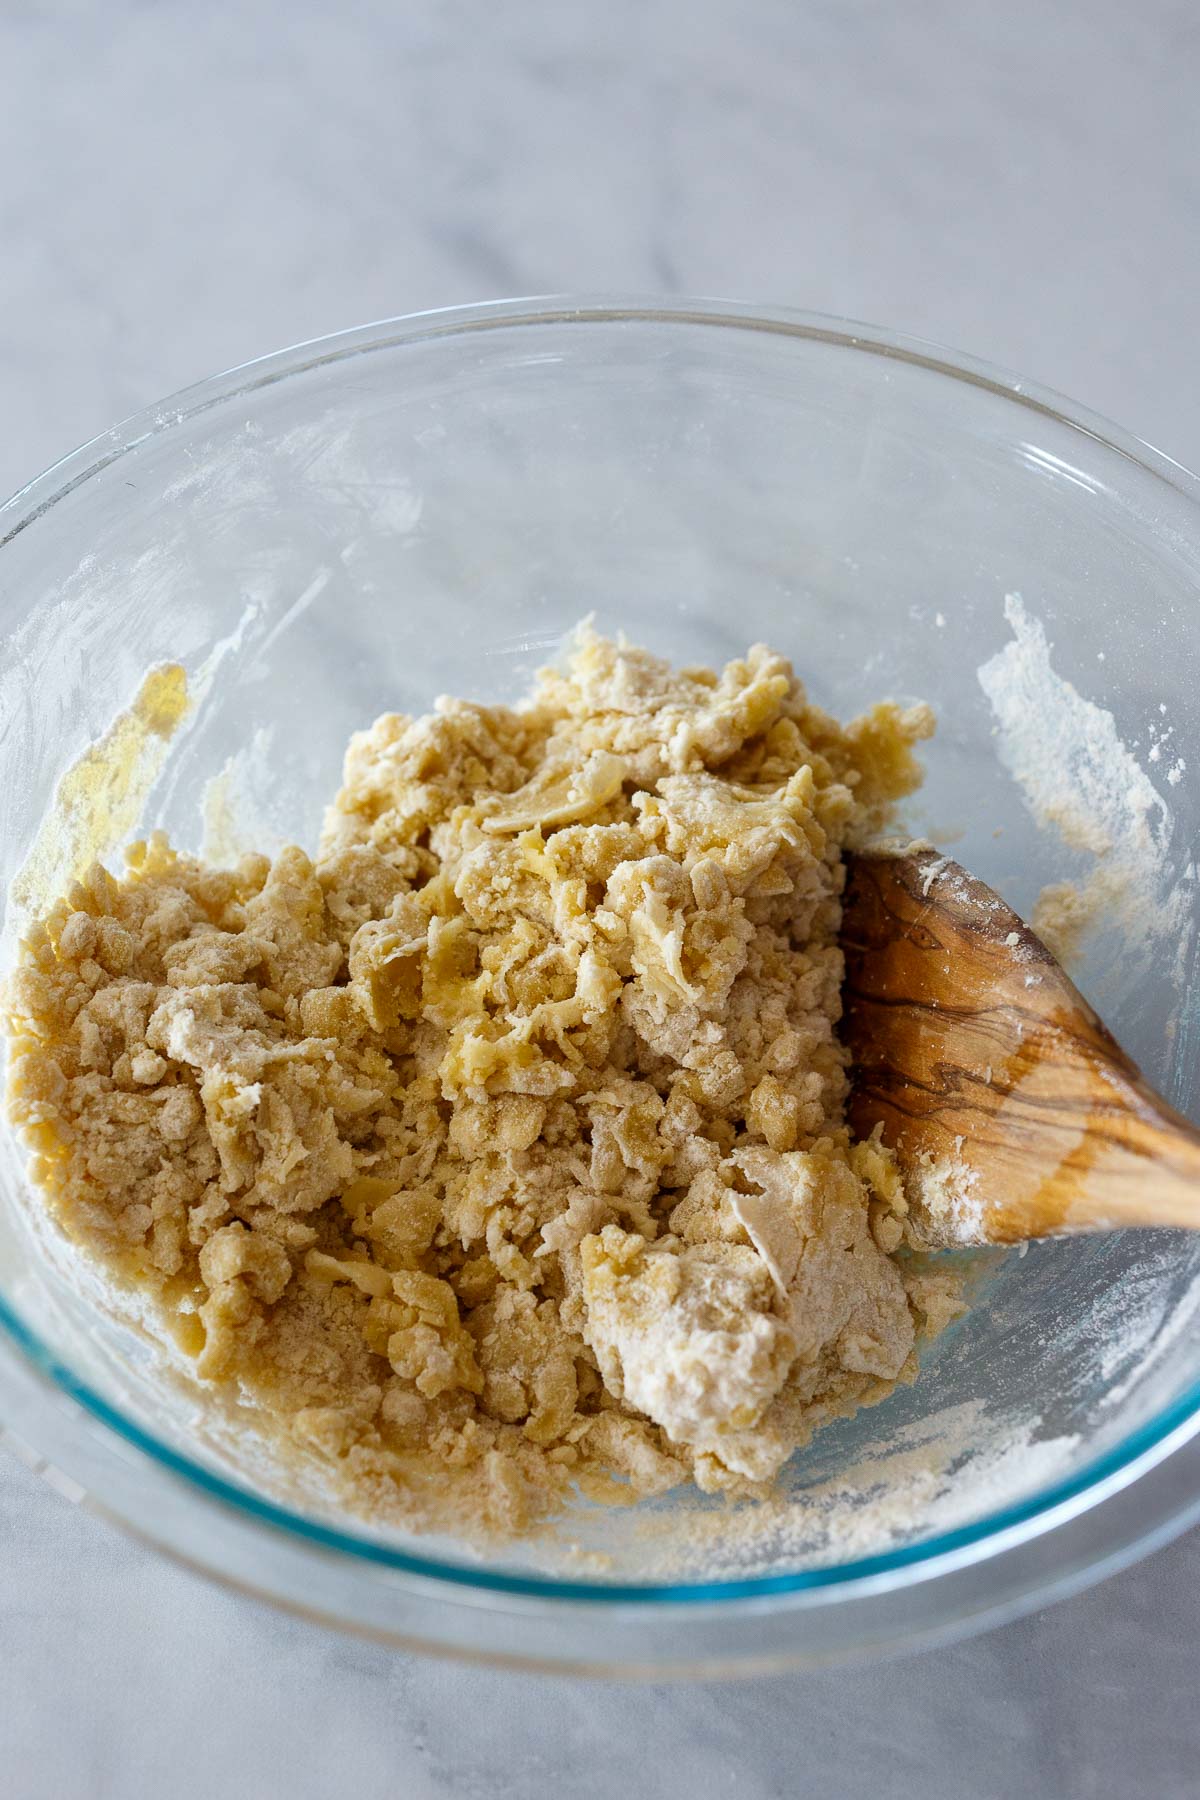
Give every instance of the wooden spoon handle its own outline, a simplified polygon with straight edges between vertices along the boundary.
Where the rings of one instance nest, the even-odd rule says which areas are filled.
[[[931,1233],[955,1241],[1013,1242],[1054,1233],[1140,1225],[1200,1226],[1200,1133],[1154,1092],[1038,938],[993,892],[946,859],[929,854],[905,857],[859,856],[852,861],[842,942],[847,960],[845,1033],[856,1066],[849,1120],[860,1135],[879,1123],[932,1214]],[[939,1218],[956,1193],[953,1227]]]

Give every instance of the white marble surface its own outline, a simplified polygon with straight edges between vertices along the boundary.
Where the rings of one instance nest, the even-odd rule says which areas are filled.
[[[1200,464],[1200,384],[1195,379],[1195,296],[1200,285],[1200,19],[1192,0],[911,0],[616,0],[587,9],[568,0],[351,0],[339,13],[312,0],[202,9],[185,0],[7,0],[0,14],[0,483],[5,491],[120,415],[214,368],[366,318],[481,297],[565,288],[730,294],[857,315],[965,347],[1064,389],[1193,465]],[[141,1796],[495,1796],[847,1796],[1174,1800],[1200,1791],[1194,1648],[1200,1621],[1200,1538],[1190,1537],[1088,1594],[965,1646],[854,1672],[710,1689],[630,1690],[465,1671],[344,1642],[208,1587],[74,1511],[14,1464],[1,1463],[0,1484],[0,1786],[16,1800],[141,1800]]]

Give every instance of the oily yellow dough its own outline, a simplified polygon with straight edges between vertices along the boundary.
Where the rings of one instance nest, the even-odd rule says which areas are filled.
[[[836,941],[845,844],[872,831],[919,777],[911,746],[932,728],[928,711],[883,704],[845,728],[811,704],[785,659],[760,645],[722,671],[682,669],[583,630],[565,671],[549,669],[517,709],[444,700],[424,719],[387,715],[352,740],[315,864],[298,848],[217,870],[175,853],[160,835],[133,849],[120,882],[98,866],[32,932],[10,985],[10,1112],[32,1149],[32,1173],[55,1220],[122,1285],[146,1294],[203,1381],[252,1403],[282,1452],[320,1466],[345,1505],[399,1524],[495,1535],[528,1531],[573,1494],[628,1502],[691,1480],[707,1491],[759,1492],[822,1421],[880,1399],[915,1372],[915,1343],[958,1311],[955,1283],[907,1256],[904,1194],[890,1157],[873,1143],[852,1144],[842,1120],[846,1059],[835,1034],[843,965]]]

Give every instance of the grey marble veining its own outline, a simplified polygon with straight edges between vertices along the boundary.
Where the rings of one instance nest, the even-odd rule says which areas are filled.
[[[163,1562],[52,1494],[19,1466],[5,1464],[0,1482],[0,1634],[0,1767],[20,1772],[13,1800],[110,1800],[313,1797],[344,1793],[368,1800],[531,1800],[543,1794],[589,1800],[648,1795],[705,1800],[785,1800],[811,1795],[823,1800],[1017,1800],[1184,1800],[1196,1793],[1195,1642],[1200,1582],[1200,1535],[1193,1534],[1098,1588],[1021,1622],[943,1650],[857,1668],[737,1684],[639,1687],[491,1672],[404,1656],[308,1626],[230,1594]]]
[[[503,294],[572,289],[724,294],[856,315],[966,348],[1063,389],[1193,465],[1200,464],[1200,385],[1195,378],[1195,298],[1200,282],[1200,15],[1190,0],[876,4],[873,0],[618,0],[590,9],[551,0],[320,4],[201,9],[185,0],[15,0],[0,11],[0,487],[7,491],[116,418],[211,370],[363,319]],[[63,1503],[18,1466],[0,1459],[0,1764],[13,1800],[311,1796],[665,1796],[858,1796],[1179,1800],[1198,1791],[1194,1650],[1200,1619],[1200,1539],[1193,1535],[1087,1594],[965,1645],[864,1669],[722,1688],[626,1689],[470,1671],[382,1652],[293,1622],[185,1575]]]
[[[1200,461],[1200,385],[1190,379],[1200,248],[1200,110],[1194,105],[1200,18],[1190,0],[1096,0],[883,4],[878,0],[652,0],[585,9],[544,0],[504,8],[476,0],[406,6],[360,0],[334,20],[313,1],[248,0],[229,17],[175,0],[46,0],[0,9],[0,384],[7,427],[0,450],[0,488],[8,489],[114,418],[216,368],[364,319],[506,293],[604,289],[727,294],[839,312],[954,343],[1064,389],[1185,461]]]

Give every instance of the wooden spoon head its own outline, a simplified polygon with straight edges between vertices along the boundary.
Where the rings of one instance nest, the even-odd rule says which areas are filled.
[[[1200,1223],[1200,1138],[1149,1087],[1045,946],[996,894],[948,858],[928,852],[864,854],[851,858],[841,933],[846,966],[842,1033],[855,1065],[848,1119],[860,1137],[881,1125],[884,1141],[896,1150],[918,1221],[931,1243],[1009,1243],[1070,1230],[1101,1229],[1127,1223]]]

